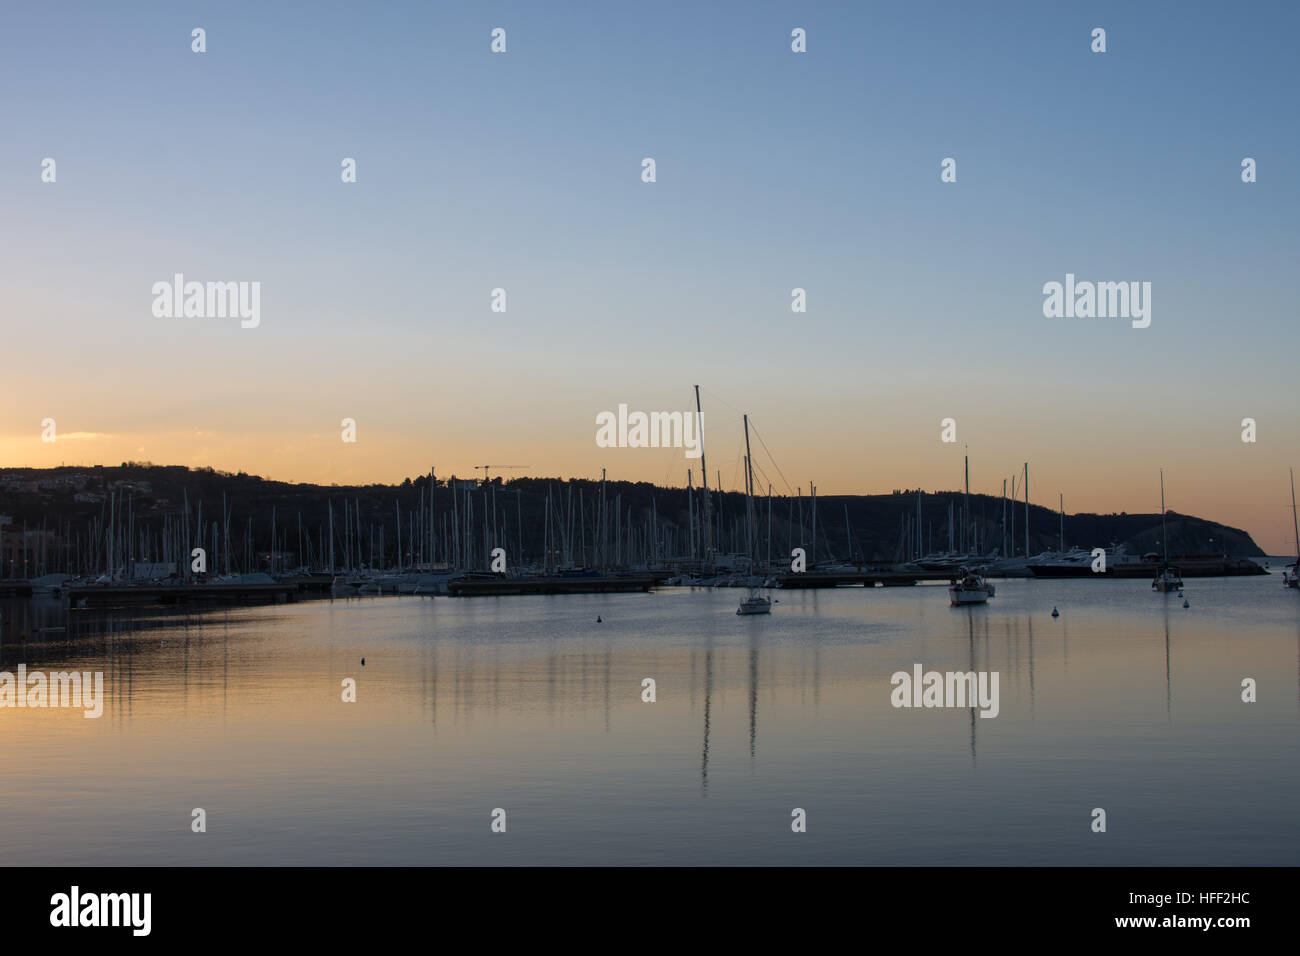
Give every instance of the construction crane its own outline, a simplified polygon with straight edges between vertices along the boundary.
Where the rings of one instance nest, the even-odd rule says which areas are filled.
[[[501,464],[489,465],[473,466],[475,470],[484,470],[483,483],[487,484],[489,480],[488,469],[494,468],[501,469],[526,469],[530,467],[525,465]]]

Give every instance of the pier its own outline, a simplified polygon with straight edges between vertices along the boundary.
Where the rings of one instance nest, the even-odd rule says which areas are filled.
[[[267,583],[187,584],[165,585],[95,585],[68,588],[66,592],[70,608],[109,607],[131,605],[158,605],[204,603],[284,603],[297,601],[298,585],[291,582]]]
[[[658,583],[662,576],[650,573],[610,576],[559,576],[549,577],[491,578],[471,577],[450,580],[447,585],[449,594],[454,597],[492,596],[538,594],[634,593],[647,592]]]
[[[896,571],[885,569],[867,569],[842,571],[787,573],[778,576],[779,587],[784,590],[811,589],[860,586],[865,587],[882,586],[887,587],[911,586],[921,581],[949,581],[953,576],[951,572],[922,570]]]

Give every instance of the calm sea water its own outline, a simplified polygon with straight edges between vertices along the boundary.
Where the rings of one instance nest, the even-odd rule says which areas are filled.
[[[652,594],[478,599],[368,598],[194,612],[103,614],[26,601],[4,604],[0,668],[104,671],[106,712],[96,721],[75,710],[0,709],[0,835],[7,863],[94,865],[125,864],[1295,864],[1300,846],[1300,596],[1270,577],[1188,581],[1189,608],[1140,581],[1005,581],[988,607],[950,609],[943,587],[782,592],[771,617],[736,617],[739,590],[667,590]],[[993,670],[1000,674],[1000,715],[989,720],[968,709],[894,709],[889,676],[916,663],[935,670]],[[1256,704],[1240,700],[1245,676],[1259,684]],[[807,811],[807,833],[791,832],[792,809]],[[191,833],[191,810],[207,813],[207,833]],[[490,832],[493,809],[506,810],[506,833]],[[357,703],[343,703],[341,681],[357,681]],[[1089,829],[1097,806],[1107,812],[1107,833]],[[646,677],[656,681],[657,702],[641,701]]]

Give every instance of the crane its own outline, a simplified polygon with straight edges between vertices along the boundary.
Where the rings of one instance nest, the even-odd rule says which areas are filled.
[[[501,469],[526,469],[530,467],[525,465],[501,464],[488,464],[490,465],[473,466],[475,470],[484,470],[483,483],[487,484],[489,480],[488,469],[494,468]]]

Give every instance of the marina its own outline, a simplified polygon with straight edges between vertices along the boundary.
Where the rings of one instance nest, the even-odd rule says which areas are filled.
[[[829,519],[814,482],[779,495],[758,489],[750,416],[742,413],[742,491],[723,492],[720,473],[710,489],[702,424],[698,430],[699,486],[688,467],[684,489],[576,479],[488,478],[489,470],[525,469],[523,465],[476,465],[482,479],[437,478],[435,469],[401,486],[333,491],[176,468],[96,468],[94,475],[57,468],[52,475],[0,474],[0,487],[37,492],[75,488],[95,509],[33,512],[21,522],[0,515],[5,547],[0,592],[67,601],[74,608],[127,604],[286,601],[325,596],[493,597],[649,591],[667,585],[746,588],[739,615],[771,614],[773,599],[758,592],[914,586],[921,582],[1026,578],[1150,579],[1155,590],[1180,590],[1183,579],[1270,574],[1253,556],[1262,552],[1246,533],[1201,519],[1165,511],[1163,471],[1159,515],[1072,515],[1070,525],[1110,537],[1109,544],[1066,548],[1067,522],[1062,494],[1057,513],[1030,507],[1028,461],[994,496],[971,495],[969,454],[963,456],[962,492],[896,492],[889,496],[836,496]],[[898,537],[891,542],[881,527],[883,516],[897,517]],[[936,505],[939,510],[941,551],[933,549]],[[704,420],[699,386],[695,386],[696,421]],[[759,437],[770,468],[782,470]],[[975,600],[981,589],[976,585],[957,604]],[[1182,550],[1171,566],[1171,535]],[[1153,534],[1161,552],[1144,550]],[[1294,565],[1285,581],[1298,580]]]

